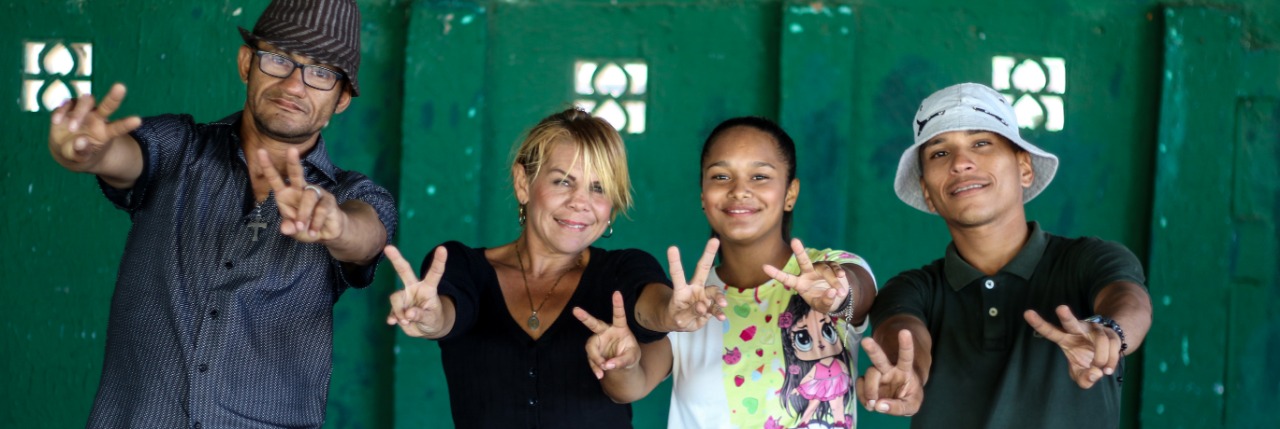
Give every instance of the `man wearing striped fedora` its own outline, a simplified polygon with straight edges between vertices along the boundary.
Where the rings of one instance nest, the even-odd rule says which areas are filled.
[[[102,376],[88,426],[106,428],[320,427],[323,423],[331,369],[333,305],[345,289],[370,285],[375,267],[396,228],[396,210],[391,194],[360,173],[342,170],[330,162],[320,131],[359,94],[360,16],[354,0],[274,0],[268,5],[252,31],[240,29],[245,44],[238,52],[239,73],[248,91],[243,110],[216,122],[197,125],[189,114],[107,120],[124,99],[125,87],[117,83],[99,104],[88,95],[58,108],[51,117],[50,149],[54,159],[69,170],[95,174],[106,197],[129,214],[132,223],[111,306]]]
[[[913,123],[914,144],[904,151],[898,166],[895,190],[900,199],[916,209],[940,216],[954,239],[943,257],[919,269],[905,271],[887,282],[870,310],[875,335],[862,341],[873,365],[858,381],[858,397],[869,411],[912,417],[912,428],[1059,428],[1118,427],[1124,356],[1137,350],[1151,324],[1151,306],[1140,261],[1123,245],[1094,238],[1067,238],[1044,232],[1036,222],[1027,222],[1024,206],[1051,182],[1058,168],[1058,158],[1021,138],[1012,108],[1001,94],[983,85],[969,83],[944,88],[923,101]]]

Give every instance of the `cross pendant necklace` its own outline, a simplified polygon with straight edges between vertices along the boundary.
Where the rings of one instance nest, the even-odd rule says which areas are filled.
[[[251,229],[253,233],[252,237],[252,241],[256,242],[260,231],[268,226],[261,217],[261,207],[265,200],[257,203],[254,208],[252,221],[247,224],[247,227]]]

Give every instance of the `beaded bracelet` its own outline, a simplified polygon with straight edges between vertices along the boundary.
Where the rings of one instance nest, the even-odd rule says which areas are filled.
[[[1123,329],[1112,319],[1096,314],[1083,320],[1083,321],[1098,324],[1111,329],[1118,335],[1121,341],[1120,354],[1121,364],[1123,364],[1125,353],[1128,347]],[[1123,375],[1117,375],[1117,380],[1122,383],[1123,381]]]

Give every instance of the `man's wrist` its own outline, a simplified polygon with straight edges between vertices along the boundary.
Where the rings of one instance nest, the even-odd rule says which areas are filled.
[[[1120,352],[1123,354],[1126,349],[1127,351],[1127,344],[1124,332],[1118,323],[1107,317],[1099,315],[1094,315],[1082,320],[1086,322],[1094,323],[1113,330],[1119,338],[1121,342],[1121,347]]]

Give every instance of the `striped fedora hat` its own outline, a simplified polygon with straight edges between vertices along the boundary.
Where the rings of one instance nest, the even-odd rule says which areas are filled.
[[[242,27],[238,27],[246,43],[254,47],[259,39],[283,50],[307,56],[320,63],[336,66],[347,76],[351,86],[352,97],[359,94],[357,76],[360,60],[360,13],[354,0],[273,0],[262,13],[251,32]]]

